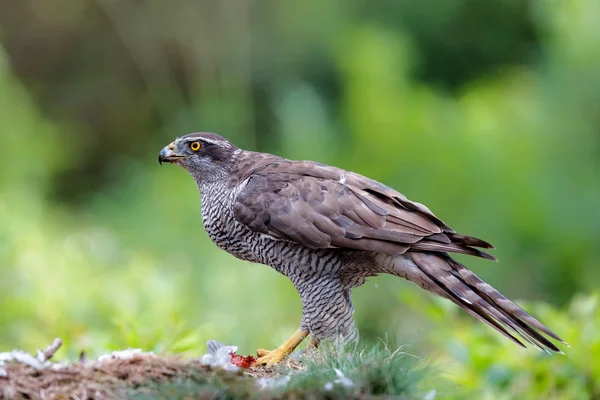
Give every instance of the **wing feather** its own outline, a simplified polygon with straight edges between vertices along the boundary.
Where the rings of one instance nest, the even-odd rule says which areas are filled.
[[[260,166],[244,174],[245,180],[239,186],[233,208],[235,218],[253,230],[284,240],[296,242],[311,248],[325,248],[336,247],[401,254],[410,249],[440,252],[456,252],[494,259],[489,255],[473,247],[491,248],[488,243],[476,238],[457,234],[423,205],[409,200],[402,194],[380,183],[355,173],[307,161],[293,161],[276,158],[270,162],[261,160]]]

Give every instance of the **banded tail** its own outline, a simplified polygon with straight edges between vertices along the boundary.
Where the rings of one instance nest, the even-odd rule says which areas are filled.
[[[525,347],[521,339],[548,353],[552,351],[563,354],[561,350],[552,342],[547,337],[554,339],[568,346],[567,343],[540,322],[478,277],[471,271],[445,253],[414,252],[410,251],[395,259],[394,267],[397,274],[419,285],[425,289],[450,300],[465,310],[473,316],[489,325],[520,346]]]

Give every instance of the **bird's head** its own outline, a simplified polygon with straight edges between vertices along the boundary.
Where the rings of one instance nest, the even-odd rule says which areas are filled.
[[[176,164],[181,166],[189,172],[198,183],[217,180],[225,178],[229,174],[235,151],[239,149],[223,137],[213,133],[206,133],[202,132],[188,134],[177,139],[162,149],[159,153],[158,160],[161,165],[165,162]]]

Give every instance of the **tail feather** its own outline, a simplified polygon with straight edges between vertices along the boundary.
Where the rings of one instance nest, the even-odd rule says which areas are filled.
[[[414,250],[437,252],[451,252],[465,254],[480,257],[494,261],[498,260],[488,253],[476,248],[493,249],[491,244],[483,240],[470,236],[454,233],[456,232],[444,232],[439,234],[430,235],[415,243],[410,247]]]
[[[433,275],[425,271],[424,272],[432,283],[437,286],[435,291],[437,294],[450,300],[461,307],[471,315],[495,329],[499,331],[505,336],[520,346],[525,347],[525,345],[517,338],[505,329],[503,325],[499,323],[496,319],[491,317],[486,311],[488,305],[481,301],[472,302],[463,295],[450,287],[443,284]],[[492,311],[490,314],[494,314]]]
[[[464,254],[484,258],[493,261],[498,261],[495,257],[489,254],[488,253],[472,247],[470,247],[461,243],[438,243],[433,241],[423,240],[416,243],[411,246],[411,249],[416,250],[424,251],[441,252],[451,252]]]
[[[536,344],[529,340],[527,336],[523,337],[513,323],[496,310],[487,302],[483,299],[479,297],[473,292],[469,291],[467,287],[450,274],[443,277],[439,273],[440,264],[445,263],[440,257],[435,260],[428,260],[429,264],[422,261],[418,264],[420,269],[435,286],[435,293],[449,299],[467,311],[471,315],[501,332],[505,336],[522,347],[526,347],[521,341],[507,330],[504,325],[508,326],[514,331],[532,344]],[[424,254],[417,255],[417,259]],[[439,265],[431,265],[435,263]]]
[[[402,260],[395,263],[396,273],[418,284],[425,289],[451,300],[476,318],[489,325],[520,346],[526,347],[519,338],[546,352],[552,351],[562,353],[559,348],[542,334],[566,344],[563,340],[533,317],[479,278],[471,271],[444,253],[411,252],[405,254]],[[409,258],[412,262],[405,260]]]
[[[484,240],[473,237],[452,232],[453,233],[446,233],[446,236],[448,236],[452,242],[457,242],[462,243],[468,246],[479,247],[481,248],[492,249],[495,247]]]
[[[482,280],[466,267],[447,255],[447,262],[451,264],[454,270],[470,287],[486,296],[502,310],[507,310],[521,321],[524,325],[535,328],[552,338],[565,344],[566,342],[520,307],[511,301],[491,286]]]

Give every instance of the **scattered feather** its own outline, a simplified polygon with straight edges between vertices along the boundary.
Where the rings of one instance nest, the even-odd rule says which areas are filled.
[[[103,355],[100,356],[97,361],[102,362],[109,360],[130,360],[136,357],[155,357],[155,354],[151,352],[145,352],[140,349],[129,349],[125,350],[119,351],[114,351],[109,354]]]
[[[239,367],[232,362],[232,357],[236,352],[238,348],[237,346],[227,346],[219,342],[212,340],[207,342],[208,353],[200,357],[199,361],[204,365],[221,368],[227,371],[238,371]]]

